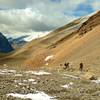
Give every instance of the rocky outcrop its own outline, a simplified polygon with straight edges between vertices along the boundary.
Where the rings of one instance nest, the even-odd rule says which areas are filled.
[[[85,22],[83,24],[77,32],[79,35],[82,35],[92,30],[93,29],[95,28],[93,27],[97,27],[95,26],[100,25],[100,11],[97,12],[97,13],[93,15]]]
[[[0,32],[0,52],[5,52],[3,53],[7,52],[5,53],[10,52],[14,49],[12,47],[4,35]]]

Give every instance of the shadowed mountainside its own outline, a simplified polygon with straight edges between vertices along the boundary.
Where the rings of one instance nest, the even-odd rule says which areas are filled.
[[[4,35],[0,32],[0,52],[7,53],[8,52],[10,52],[14,49],[12,47]]]

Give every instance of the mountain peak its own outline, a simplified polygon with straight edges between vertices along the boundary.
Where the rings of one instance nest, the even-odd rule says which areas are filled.
[[[4,35],[0,32],[0,52],[9,52],[13,50],[12,46],[10,44]]]

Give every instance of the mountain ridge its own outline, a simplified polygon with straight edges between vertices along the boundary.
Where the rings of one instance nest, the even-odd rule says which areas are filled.
[[[34,68],[34,67],[47,66],[59,66],[60,64],[65,62],[68,61],[75,63],[77,63],[77,61],[79,61],[78,63],[82,61],[88,64],[84,59],[91,59],[89,58],[93,55],[88,51],[90,50],[94,51],[96,49],[97,50],[93,53],[97,55],[96,56],[94,60],[96,60],[97,64],[99,64],[99,63],[96,59],[96,57],[99,55],[95,53],[97,52],[99,53],[99,51],[97,51],[98,48],[98,50],[100,49],[99,44],[99,35],[98,37],[100,30],[99,31],[100,25],[99,27],[100,23],[99,18],[100,20],[99,14],[100,16],[100,11],[88,17],[86,15],[86,20],[85,17],[81,18],[78,19],[60,28],[55,30],[46,36],[38,39],[36,39],[28,43],[20,49],[16,51],[11,55],[4,58],[3,59],[3,60],[7,60],[12,62],[12,61],[16,60],[16,63],[13,63],[17,66],[28,66]],[[54,56],[47,61],[45,61],[46,57],[50,56]],[[93,66],[93,63],[91,63],[90,66]],[[89,29],[89,27],[92,27],[92,29]],[[88,56],[86,56],[90,54],[90,57]],[[93,43],[93,47],[92,45]],[[96,33],[98,34],[95,34]],[[96,47],[95,46],[96,44]]]

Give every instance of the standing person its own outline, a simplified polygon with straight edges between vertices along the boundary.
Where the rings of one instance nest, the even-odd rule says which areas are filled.
[[[79,70],[82,71],[83,71],[83,66],[84,68],[82,61],[80,64]]]
[[[64,65],[64,69],[68,69],[69,67],[69,61],[67,64],[65,61]]]

